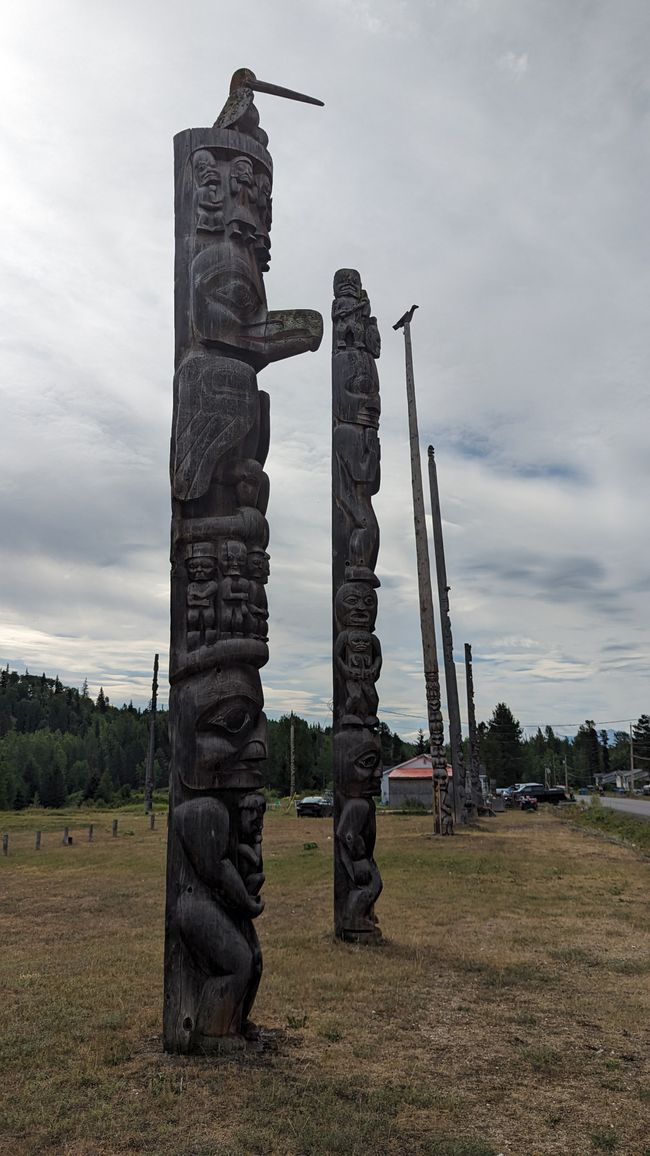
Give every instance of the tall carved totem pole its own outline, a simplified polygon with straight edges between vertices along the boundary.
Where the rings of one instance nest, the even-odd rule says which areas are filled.
[[[264,799],[259,792],[267,742],[260,669],[268,660],[268,613],[265,587],[269,572],[267,508],[270,482],[264,469],[269,443],[269,397],[258,389],[256,374],[270,362],[318,348],[322,337],[322,316],[310,310],[268,311],[263,280],[270,258],[272,163],[253,98],[256,89],[318,104],[322,103],[259,81],[244,68],[233,76],[229,98],[213,128],[188,129],[175,137],[175,370],[170,472],[172,494],[170,699],[169,704],[171,753],[165,954],[164,1047],[171,1052],[211,1052],[241,1046],[256,1033],[249,1016],[263,969],[254,920],[264,909],[260,891],[264,881],[261,846]]]
[[[380,450],[378,432],[380,409],[379,382],[376,363],[381,348],[376,319],[370,316],[370,305],[357,270],[340,269],[334,279],[332,373],[333,407],[332,485],[333,625],[334,895],[335,935],[347,941],[374,943],[382,941],[373,908],[383,886],[373,855],[376,836],[375,795],[380,794],[381,756],[377,714],[378,700],[376,685],[382,662],[380,643],[374,632],[379,581],[374,573],[379,549],[379,528],[371,502],[380,485]]]

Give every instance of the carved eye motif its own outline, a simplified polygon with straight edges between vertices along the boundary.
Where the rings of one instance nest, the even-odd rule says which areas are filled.
[[[357,758],[356,762],[358,767],[365,772],[371,772],[378,766],[379,756],[378,752],[374,751],[368,751]]]

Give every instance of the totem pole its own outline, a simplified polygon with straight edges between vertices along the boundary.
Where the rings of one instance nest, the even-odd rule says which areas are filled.
[[[335,932],[340,939],[359,943],[382,942],[373,907],[383,885],[373,855],[376,836],[375,795],[380,794],[381,756],[377,717],[378,699],[376,685],[382,662],[380,642],[374,633],[379,581],[375,574],[380,532],[371,501],[380,484],[380,449],[378,435],[380,400],[376,359],[381,351],[376,319],[370,315],[370,305],[357,270],[340,269],[334,278],[332,373],[333,415],[332,468],[333,648],[334,870],[334,900]]]
[[[428,465],[434,548],[439,604],[441,632],[449,722],[450,747],[453,772],[453,790],[455,819],[458,824],[465,823],[476,815],[476,808],[472,805],[469,772],[465,767],[457,679],[453,653],[453,640],[450,615],[449,590],[447,576],[437,471],[433,445],[428,447]]]
[[[477,809],[483,809],[485,805],[480,778],[480,758],[477,727],[476,723],[471,644],[464,643],[467,700],[468,706],[469,747],[469,764],[472,802]]]
[[[444,747],[444,727],[441,709],[440,679],[437,652],[427,531],[425,514],[410,326],[417,305],[413,305],[393,326],[394,331],[402,328],[404,332],[406,381],[416,555],[425,687],[429,732],[429,744],[432,763],[433,791],[434,835],[452,835],[454,827],[453,794],[448,780]]]
[[[260,792],[267,742],[260,669],[268,660],[268,611],[265,587],[269,572],[267,508],[270,482],[264,468],[269,442],[269,397],[257,388],[256,374],[270,362],[318,348],[322,337],[322,316],[310,310],[268,311],[262,275],[270,261],[272,163],[253,97],[258,90],[318,104],[322,103],[259,81],[244,68],[233,76],[229,99],[213,128],[188,129],[175,137],[175,315],[176,347],[170,472],[172,493],[170,698],[169,715],[171,755],[165,953],[164,1045],[167,1052],[217,1052],[242,1047],[258,1034],[249,1017],[261,975],[261,954],[253,921],[264,909],[260,891],[264,880],[261,847],[264,800]]]

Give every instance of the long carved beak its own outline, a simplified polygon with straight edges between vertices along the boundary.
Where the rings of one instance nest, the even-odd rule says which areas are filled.
[[[282,87],[255,79],[246,81],[246,86],[254,90],[318,106],[324,107],[324,103],[320,100],[298,92]]]

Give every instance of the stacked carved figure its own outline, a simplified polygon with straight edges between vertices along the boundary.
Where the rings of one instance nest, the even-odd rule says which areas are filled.
[[[269,442],[269,397],[257,387],[257,375],[269,362],[319,348],[323,318],[309,310],[268,311],[263,280],[270,258],[272,164],[250,88],[235,86],[234,92],[214,127],[188,130],[175,137],[176,227],[175,303],[176,347],[171,455],[172,541],[170,692],[171,782],[166,921],[164,1039],[167,1051],[207,1052],[239,1047],[256,1032],[249,1016],[261,974],[261,955],[253,921],[262,912],[263,869],[261,847],[264,801],[260,791],[267,741],[260,669],[268,660],[268,612],[266,588],[269,571],[267,508],[270,482],[264,468]]]
[[[357,270],[341,269],[334,277],[332,372],[333,418],[332,466],[334,787],[334,898],[335,930],[338,937],[353,942],[378,942],[382,939],[373,908],[383,886],[374,857],[376,826],[374,797],[381,792],[381,752],[377,716],[378,698],[376,685],[381,669],[381,647],[375,632],[378,579],[375,572],[379,546],[379,528],[371,501],[380,485],[380,450],[378,432],[380,409],[379,383],[376,360],[380,352],[379,332]]]

